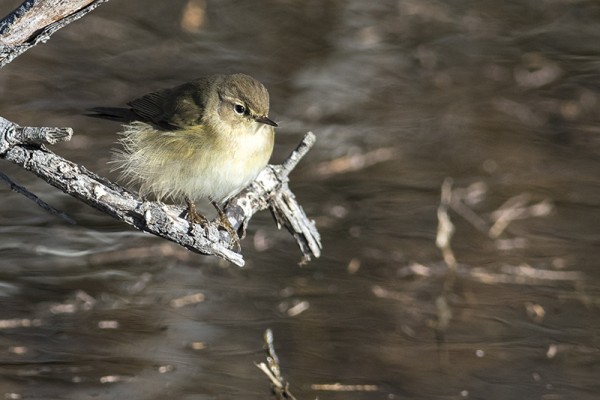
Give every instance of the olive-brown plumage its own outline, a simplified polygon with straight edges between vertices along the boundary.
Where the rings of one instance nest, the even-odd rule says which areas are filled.
[[[112,163],[127,182],[139,186],[140,194],[160,200],[169,199],[176,202],[205,199],[220,203],[226,200],[249,184],[266,165],[272,153],[274,142],[274,127],[278,125],[268,118],[269,106],[269,95],[267,89],[259,82],[246,74],[208,76],[168,89],[158,90],[127,103],[131,108],[96,108],[91,110],[96,116],[125,122],[120,142],[123,148],[114,152]]]

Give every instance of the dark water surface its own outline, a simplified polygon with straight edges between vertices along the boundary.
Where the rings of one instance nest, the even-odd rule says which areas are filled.
[[[268,380],[253,364],[264,360],[262,334],[271,327],[283,370],[297,399],[596,399],[600,394],[600,178],[600,3],[591,0],[471,1],[386,0],[378,1],[171,1],[113,0],[0,70],[0,115],[21,125],[74,127],[74,140],[52,150],[104,176],[115,178],[107,164],[119,125],[80,116],[87,107],[122,104],[142,94],[211,73],[245,72],[263,81],[271,93],[271,116],[280,123],[273,162],[280,162],[308,130],[317,133],[317,145],[293,174],[291,185],[308,214],[315,219],[323,237],[323,257],[299,268],[300,254],[287,233],[278,231],[267,212],[253,219],[243,247],[248,266],[243,269],[191,253],[155,237],[139,233],[79,203],[9,163],[0,162],[0,169],[78,222],[73,227],[0,184],[0,398],[13,399],[271,399]],[[438,234],[438,221],[449,217],[455,228],[450,243],[444,244],[445,223]],[[452,201],[438,209],[444,180]],[[3,16],[19,1],[0,3]]]

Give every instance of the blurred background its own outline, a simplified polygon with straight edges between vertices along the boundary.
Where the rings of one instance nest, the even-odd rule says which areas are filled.
[[[0,71],[0,115],[23,126],[73,126],[73,140],[53,147],[54,152],[114,180],[107,164],[119,124],[82,117],[85,108],[120,105],[150,91],[182,83],[206,74],[244,72],[262,81],[271,92],[271,117],[280,124],[272,163],[281,162],[308,130],[317,134],[317,144],[291,176],[291,188],[322,234],[323,257],[299,267],[300,253],[288,233],[279,231],[266,211],[253,219],[242,247],[248,265],[242,269],[210,257],[201,256],[118,222],[65,195],[34,176],[3,160],[0,170],[78,222],[71,226],[0,183],[0,395],[8,399],[271,399],[268,379],[253,363],[264,361],[263,332],[271,327],[283,371],[297,399],[597,399],[600,392],[600,229],[600,4],[593,0],[448,1],[440,0],[304,0],[234,0],[112,1],[55,34],[47,44],[36,46]],[[0,15],[8,14],[20,1],[2,1]]]

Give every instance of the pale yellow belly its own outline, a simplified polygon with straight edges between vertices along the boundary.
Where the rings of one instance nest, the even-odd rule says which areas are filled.
[[[125,150],[116,153],[113,162],[127,181],[138,186],[142,196],[155,198],[159,200],[170,199],[178,203],[184,202],[186,198],[197,200],[205,198],[219,202],[226,200],[249,184],[267,164],[273,148],[274,131],[270,126],[251,133],[218,140],[210,140],[194,131],[190,132],[183,131],[161,132],[144,123],[135,123],[126,127],[121,140]]]

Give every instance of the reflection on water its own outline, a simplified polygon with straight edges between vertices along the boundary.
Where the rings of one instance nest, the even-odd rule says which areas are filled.
[[[73,126],[74,140],[54,150],[102,175],[114,177],[106,165],[118,125],[79,116],[89,106],[117,105],[151,90],[171,86],[207,73],[244,71],[264,81],[272,94],[272,116],[280,123],[274,160],[280,162],[308,129],[318,134],[318,144],[292,177],[292,186],[306,210],[318,223],[325,247],[322,258],[299,269],[299,253],[286,233],[277,231],[269,215],[258,215],[243,245],[248,266],[245,270],[191,253],[124,226],[60,193],[14,166],[3,163],[1,170],[77,221],[74,227],[3,187],[0,211],[0,392],[7,398],[63,399],[166,398],[269,398],[269,381],[252,363],[263,361],[262,334],[271,327],[284,373],[298,398],[348,399],[413,398],[489,398],[593,399],[598,394],[599,239],[600,204],[598,115],[600,7],[595,1],[450,2],[446,1],[271,1],[181,0],[169,2],[137,1],[108,3],[7,66],[0,72],[1,116],[24,125]]]

